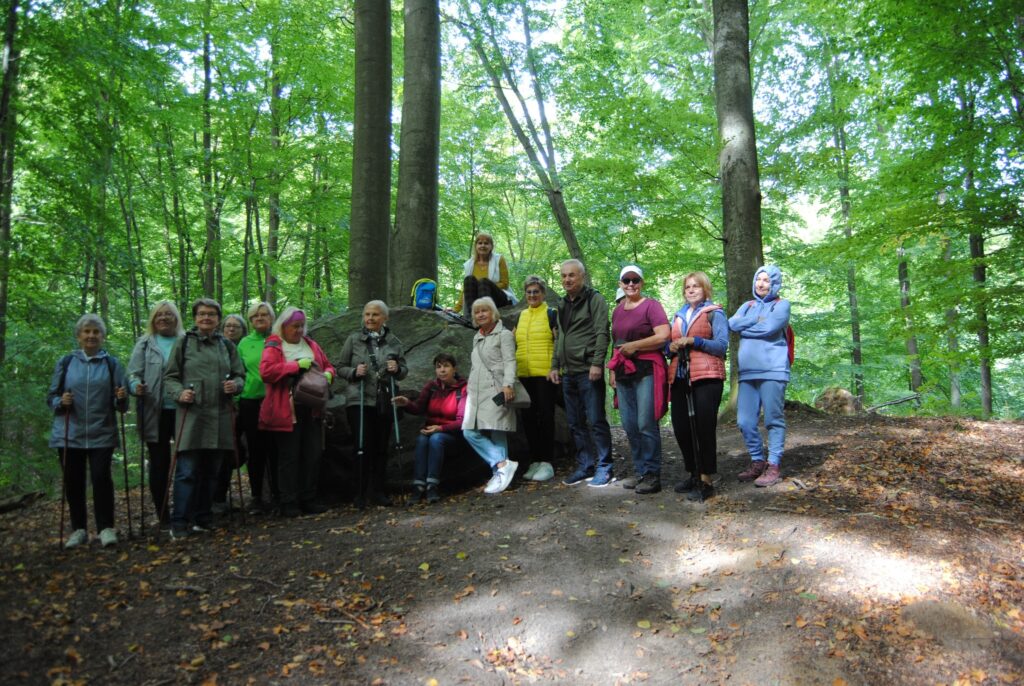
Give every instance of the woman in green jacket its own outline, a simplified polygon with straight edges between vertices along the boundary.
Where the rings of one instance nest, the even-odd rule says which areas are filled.
[[[249,454],[248,471],[252,497],[252,513],[268,512],[278,500],[277,469],[277,454],[272,436],[258,428],[259,412],[266,392],[264,384],[259,374],[259,367],[266,339],[270,334],[275,318],[273,307],[268,302],[260,302],[250,307],[247,315],[252,331],[239,342],[238,351],[246,371],[245,384],[240,397],[238,422],[245,436]],[[268,478],[271,501],[264,500],[264,477]]]

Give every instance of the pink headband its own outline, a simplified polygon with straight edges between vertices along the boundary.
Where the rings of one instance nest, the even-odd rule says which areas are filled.
[[[301,310],[296,310],[287,320],[282,323],[282,326],[290,324],[297,322],[305,322],[306,318],[305,313]]]

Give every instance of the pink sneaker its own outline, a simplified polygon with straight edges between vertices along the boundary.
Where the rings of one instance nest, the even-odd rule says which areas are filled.
[[[769,464],[762,475],[755,480],[755,486],[760,487],[766,487],[771,486],[781,481],[780,465]]]

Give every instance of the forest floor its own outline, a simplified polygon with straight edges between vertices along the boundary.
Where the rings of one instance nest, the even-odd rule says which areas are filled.
[[[783,483],[764,490],[735,480],[747,462],[734,424],[720,427],[719,495],[705,504],[692,504],[670,490],[683,468],[674,441],[665,433],[667,492],[640,497],[615,485],[605,488],[517,482],[501,496],[484,496],[479,489],[454,495],[433,506],[377,508],[361,512],[345,505],[319,516],[288,520],[257,516],[184,541],[137,537],[113,549],[57,550],[58,505],[47,501],[0,517],[0,682],[7,684],[525,684],[543,682],[583,684],[1024,684],[1024,424],[951,419],[835,418],[805,412],[790,413]],[[627,471],[623,435],[616,431],[616,467]]]

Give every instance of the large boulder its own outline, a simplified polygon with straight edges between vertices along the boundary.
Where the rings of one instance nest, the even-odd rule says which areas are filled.
[[[398,393],[415,398],[425,383],[434,377],[433,358],[438,352],[445,351],[455,356],[460,374],[468,377],[474,330],[446,313],[409,307],[391,307],[387,326],[402,342],[409,373],[400,383]],[[348,382],[337,378],[332,388],[335,395],[328,405],[327,446],[322,473],[321,489],[326,496],[351,495],[350,488],[355,476],[354,458],[358,427],[349,427],[344,408],[344,392]],[[392,485],[406,486],[412,480],[413,452],[423,417],[405,413],[399,423],[400,446],[395,445],[393,430],[390,437],[392,445],[387,478]],[[309,332],[322,348],[330,361],[336,364],[348,335],[362,327],[361,310],[350,310],[337,315],[321,318],[310,325]],[[442,480],[445,486],[457,488],[484,482],[490,475],[489,468],[467,445],[460,455],[446,461]],[[556,411],[556,454],[563,454],[569,438],[561,409]],[[528,448],[521,432],[509,445],[514,458],[522,457]],[[502,311],[503,322],[511,328],[522,305]]]

